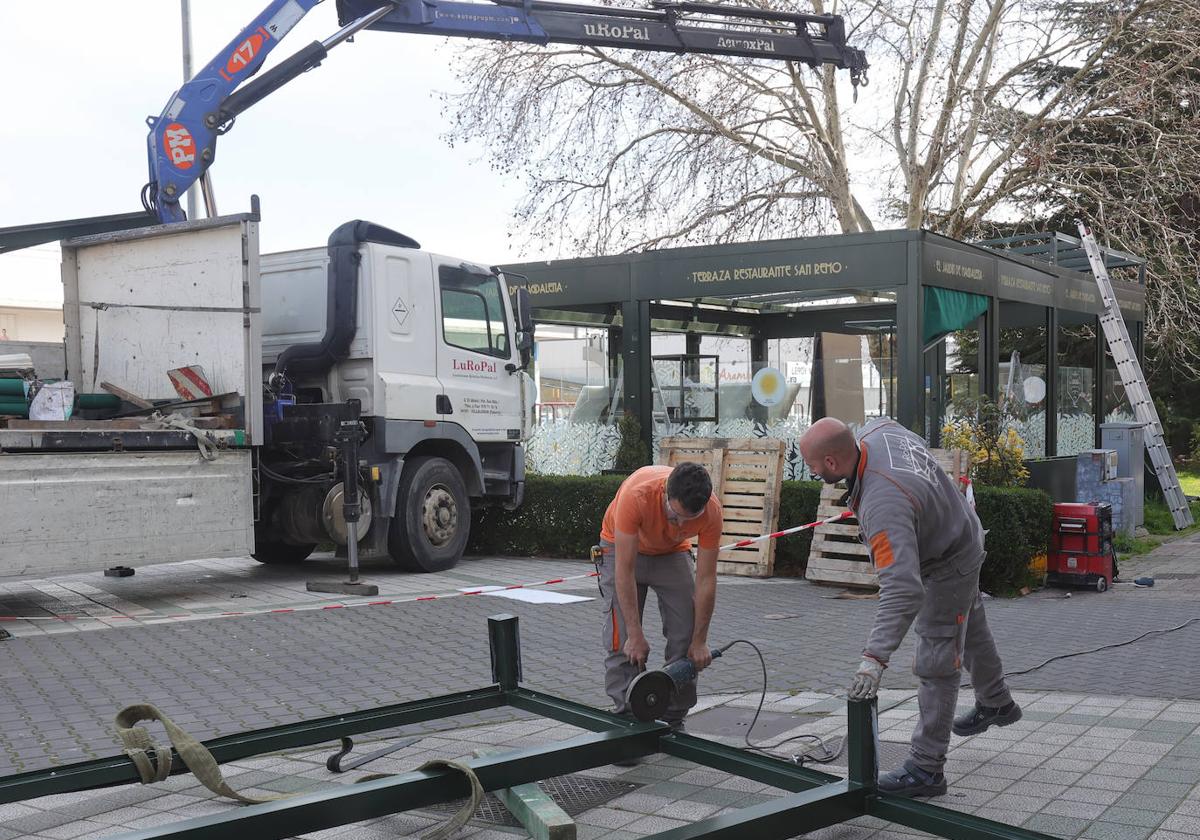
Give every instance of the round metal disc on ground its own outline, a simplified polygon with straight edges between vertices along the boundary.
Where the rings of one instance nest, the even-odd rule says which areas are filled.
[[[626,701],[630,711],[638,720],[647,722],[662,718],[670,704],[674,683],[667,674],[661,671],[647,671],[638,675],[631,683],[627,691]]]

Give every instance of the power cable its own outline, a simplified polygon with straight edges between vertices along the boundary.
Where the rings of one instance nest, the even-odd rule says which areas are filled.
[[[795,735],[773,744],[756,744],[752,742],[750,736],[764,706],[768,683],[768,675],[764,656],[756,644],[744,639],[736,639],[719,648],[722,653],[738,643],[745,644],[751,647],[758,656],[762,670],[762,689],[759,702],[751,722],[744,736],[745,749],[773,756],[772,751],[787,743],[798,740],[807,740],[815,743],[811,749],[792,756],[790,760],[802,766],[808,762],[825,764],[833,762],[841,755],[845,747],[845,738],[841,739],[835,752],[824,739],[816,735],[808,734]]]
[[[1196,622],[1200,622],[1200,617],[1193,617],[1174,627],[1149,630],[1134,638],[1121,642],[1108,644],[1087,650],[1057,655],[1045,660],[1039,664],[1026,669],[1004,673],[1006,677],[1024,675],[1040,669],[1053,662],[1074,657],[1092,654],[1106,650],[1119,648],[1133,644],[1152,635],[1161,635],[1178,631]]]

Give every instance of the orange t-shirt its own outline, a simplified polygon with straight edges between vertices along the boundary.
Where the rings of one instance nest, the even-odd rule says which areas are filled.
[[[668,521],[666,507],[666,480],[673,469],[669,466],[647,466],[636,471],[623,482],[609,506],[603,519],[601,539],[614,543],[617,531],[638,535],[638,550],[641,555],[665,555],[691,549],[691,537],[697,537],[700,549],[719,548],[722,529],[723,515],[721,504],[714,495],[710,496],[705,509],[701,515],[676,525]]]

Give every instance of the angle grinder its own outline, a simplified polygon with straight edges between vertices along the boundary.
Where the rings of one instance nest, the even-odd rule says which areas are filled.
[[[626,694],[626,706],[637,720],[647,722],[662,718],[676,693],[695,682],[699,673],[690,659],[685,657],[665,666],[661,669],[641,672],[630,684]],[[734,642],[711,650],[712,659],[719,658]]]

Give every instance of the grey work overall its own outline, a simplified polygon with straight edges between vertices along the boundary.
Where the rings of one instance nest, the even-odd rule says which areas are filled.
[[[636,555],[635,570],[639,617],[643,615],[648,591],[652,589],[657,597],[665,642],[664,665],[687,657],[694,629],[694,563],[690,552],[683,551],[664,555]],[[606,613],[602,642],[605,650],[605,687],[618,714],[628,712],[625,696],[630,683],[639,672],[622,651],[628,636],[616,593],[616,560],[614,544],[601,540],[602,553],[598,565],[600,589]],[[667,722],[681,721],[697,702],[696,686],[693,682],[688,688],[676,692],[664,716]]]
[[[886,664],[913,624],[918,635],[913,671],[919,679],[918,700],[920,712],[911,747],[911,763],[932,774],[943,771],[963,666],[970,672],[978,704],[999,708],[1011,701],[998,652],[987,622],[977,582],[984,559],[984,534],[977,515],[951,478],[938,465],[921,438],[889,419],[870,423],[859,432],[859,469],[852,481],[848,503],[860,522],[862,539],[870,548],[880,582],[879,606],[865,652]]]

